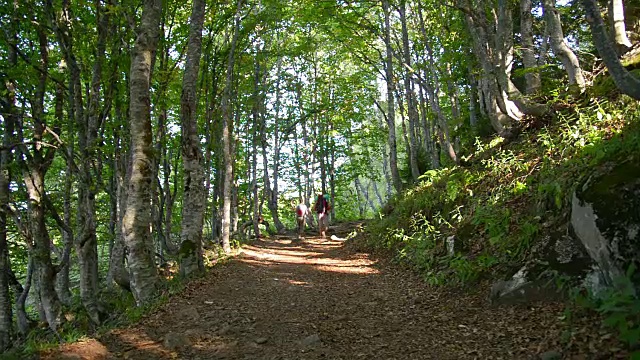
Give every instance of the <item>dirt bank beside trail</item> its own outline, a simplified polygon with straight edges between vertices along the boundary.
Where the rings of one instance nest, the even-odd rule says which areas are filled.
[[[213,269],[203,278],[189,284],[185,292],[172,298],[157,311],[131,327],[113,330],[98,339],[63,346],[58,350],[43,355],[44,359],[432,359],[538,359],[541,353],[561,352],[565,358],[583,359],[612,358],[588,343],[601,337],[597,330],[582,329],[564,339],[575,339],[564,345],[560,343],[564,329],[560,318],[562,306],[554,303],[512,307],[494,307],[489,305],[483,292],[461,295],[449,290],[431,288],[413,274],[354,250],[340,241],[310,237],[299,243],[292,242],[292,236],[273,239],[263,239],[245,247],[242,255]],[[344,237],[352,228],[352,224],[336,227],[336,235]]]

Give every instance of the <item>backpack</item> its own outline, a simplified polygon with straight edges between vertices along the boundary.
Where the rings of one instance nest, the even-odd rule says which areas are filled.
[[[320,201],[316,202],[316,208],[315,206],[316,213],[324,213],[328,211],[329,211],[330,207],[328,201],[323,196],[322,201]]]

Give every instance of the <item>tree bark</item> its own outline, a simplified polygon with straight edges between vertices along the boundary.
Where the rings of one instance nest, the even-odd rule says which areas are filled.
[[[402,28],[402,37],[403,53],[406,73],[404,78],[405,98],[407,105],[408,130],[409,144],[409,163],[413,182],[417,182],[420,175],[421,175],[418,164],[418,156],[416,136],[416,126],[419,121],[413,91],[413,83],[410,70],[411,66],[411,55],[410,51],[406,15],[406,1],[402,0],[400,4],[399,11]]]
[[[150,115],[150,87],[152,64],[158,42],[162,9],[162,0],[144,0],[143,11],[140,25],[132,53],[130,76],[130,130],[132,147],[131,152],[131,177],[128,184],[127,201],[123,223],[124,240],[129,252],[127,257],[130,273],[131,289],[138,306],[148,303],[156,296],[160,282],[154,259],[152,239],[150,231],[151,217],[150,218],[152,170],[151,166],[153,161],[152,134]]]
[[[534,20],[532,12],[532,0],[520,0],[520,25],[522,48],[522,59],[525,70],[526,92],[528,94],[535,94],[540,90],[541,84],[541,80],[539,72],[536,69],[538,65],[535,55],[533,32],[533,22]]]
[[[270,210],[276,230],[279,234],[284,233],[285,227],[279,217],[278,201],[279,193],[280,155],[281,147],[280,143],[279,120],[279,115],[281,103],[280,84],[281,78],[279,75],[276,80],[275,94],[274,119],[273,146],[274,150],[273,163],[273,187],[270,198],[267,204]],[[282,57],[277,58],[276,73],[280,74],[282,66]]]
[[[51,257],[51,241],[46,223],[45,194],[45,176],[53,158],[54,153],[52,149],[45,150],[38,145],[34,145],[31,152],[27,151],[26,146],[22,146],[22,155],[27,158],[26,165],[21,158],[23,180],[27,189],[29,221],[32,238],[31,252],[33,261],[35,280],[40,297],[41,308],[50,329],[55,332],[63,321],[61,304],[55,290],[55,270]],[[44,112],[44,100],[46,91],[47,75],[49,61],[48,54],[48,48],[49,42],[43,29],[38,27],[37,31],[41,56],[40,63],[40,77],[31,106],[33,123],[32,137],[36,144],[41,142],[45,133]],[[23,143],[22,131],[18,130],[18,142]]]
[[[9,202],[11,175],[9,169],[9,165],[12,159],[12,154],[10,148],[12,141],[15,123],[15,85],[12,80],[8,80],[0,84],[1,93],[6,97],[3,101],[3,115],[4,121],[2,127],[2,132],[3,136],[2,141],[3,147],[0,151],[0,353],[2,353],[12,346],[13,325],[11,297],[9,290],[10,283],[8,272],[10,268],[10,261],[8,249],[7,234],[8,227],[7,218],[8,220],[7,207]],[[16,61],[16,57],[15,52],[11,51],[12,47],[10,45],[9,63],[15,67]]]
[[[613,35],[614,42],[619,55],[625,54],[632,46],[632,44],[627,36],[624,15],[624,5],[622,0],[609,0],[608,13]]]
[[[616,52],[614,46],[607,33],[597,4],[595,0],[581,0],[585,10],[587,19],[592,31],[594,43],[599,53],[608,69],[615,84],[621,92],[637,100],[640,100],[640,80],[634,76],[622,66]]]
[[[206,195],[204,187],[204,171],[203,156],[198,135],[196,91],[202,44],[202,31],[205,13],[205,0],[194,0],[190,23],[190,30],[181,101],[182,139],[182,151],[184,184],[182,218],[181,246],[179,256],[181,276],[189,276],[204,269],[202,249],[202,236]]]
[[[584,91],[586,84],[578,59],[566,42],[564,38],[560,16],[556,8],[556,0],[543,0],[542,3],[545,17],[549,31],[551,46],[554,52],[560,59],[564,66],[569,78],[569,83],[577,85],[580,91]]]
[[[403,186],[398,169],[397,158],[397,144],[396,139],[395,116],[394,96],[395,90],[393,67],[393,52],[391,44],[391,32],[389,6],[389,0],[382,0],[382,4],[384,13],[384,38],[386,49],[386,62],[385,69],[387,89],[387,104],[388,108],[387,115],[388,134],[389,160],[390,169],[394,187],[397,193],[401,192]]]
[[[230,105],[233,81],[233,76],[235,61],[235,51],[240,29],[240,13],[242,6],[242,0],[238,0],[234,20],[233,35],[231,40],[228,58],[225,87],[222,99],[221,109],[222,111],[222,131],[224,168],[223,183],[223,189],[222,234],[222,241],[223,251],[228,254],[231,252],[230,241],[231,219],[231,211],[233,175],[232,138],[232,124],[233,120]]]

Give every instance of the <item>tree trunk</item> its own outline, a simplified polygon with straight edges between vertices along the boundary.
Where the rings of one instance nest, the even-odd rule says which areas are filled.
[[[10,262],[7,238],[7,206],[9,202],[11,175],[10,177],[9,165],[11,162],[12,154],[10,148],[12,141],[16,119],[14,110],[15,104],[15,86],[13,81],[3,81],[0,85],[1,93],[6,97],[3,101],[3,115],[4,121],[2,125],[2,132],[3,136],[2,143],[3,147],[0,151],[0,270],[0,353],[2,353],[12,346],[13,325],[11,297],[9,290],[9,281],[8,271],[10,268]],[[9,63],[15,66],[16,60],[16,54],[12,50],[9,55]],[[13,49],[10,45],[9,49]]]
[[[388,134],[389,156],[390,169],[394,186],[397,193],[401,192],[403,187],[398,169],[397,158],[397,146],[396,139],[395,118],[394,95],[395,90],[393,68],[393,52],[391,44],[391,32],[389,8],[389,0],[382,0],[382,4],[384,13],[384,38],[386,49],[386,63],[385,67],[387,90],[387,104],[388,108],[387,115]]]
[[[61,261],[62,265],[56,277],[56,290],[61,302],[68,306],[72,304],[72,295],[70,289],[70,283],[69,274],[71,265],[70,260],[70,256],[74,240],[74,236],[72,232],[62,229],[62,238],[63,252]],[[65,174],[65,178],[63,198],[63,212],[64,222],[69,230],[72,228],[72,202],[73,168],[71,160],[67,160]],[[56,98],[60,100],[56,100],[56,118],[62,122],[63,118],[63,103],[62,96],[64,91],[61,86],[58,86]],[[69,148],[61,151],[68,151],[68,156],[70,159],[73,155],[73,125],[69,121],[68,132],[71,138]]]
[[[627,36],[624,15],[624,6],[622,0],[609,0],[608,13],[610,21],[615,45],[619,55],[625,54],[632,46],[632,44]]]
[[[31,151],[27,165],[21,160],[23,179],[27,189],[29,221],[32,238],[31,252],[33,261],[35,280],[40,296],[40,305],[50,329],[55,332],[63,321],[61,304],[55,290],[55,271],[51,257],[51,243],[46,222],[45,199],[45,176],[53,158],[54,153],[52,149],[45,150],[36,144]],[[46,90],[48,62],[48,48],[49,42],[42,28],[37,28],[41,59],[41,74],[31,107],[32,111],[33,127],[32,136],[35,143],[42,141],[45,132],[44,113],[44,101]],[[18,133],[18,143],[23,141],[21,128]],[[22,151],[26,158],[28,152],[24,146]]]
[[[281,103],[280,84],[281,78],[279,75],[276,80],[275,94],[274,119],[273,145],[274,149],[273,164],[273,189],[268,203],[277,233],[282,234],[286,230],[279,217],[278,209],[279,187],[280,159],[281,156],[280,149],[279,115]],[[277,61],[276,69],[276,73],[280,74],[282,66],[282,59],[280,56]]]
[[[222,244],[224,252],[228,254],[231,252],[230,241],[232,189],[233,183],[233,172],[232,141],[233,141],[231,132],[233,119],[230,106],[233,81],[233,75],[235,60],[235,50],[239,34],[240,20],[240,12],[242,5],[242,0],[238,0],[234,20],[233,36],[230,44],[230,48],[228,58],[225,88],[223,94],[221,107],[223,120],[222,125],[223,155],[224,162],[223,189],[222,234]]]
[[[581,0],[585,10],[587,19],[592,31],[594,43],[598,51],[609,71],[616,85],[621,92],[637,100],[640,100],[640,80],[634,76],[623,67],[618,58],[614,45],[608,36],[597,4],[595,0]]]
[[[198,134],[196,90],[201,55],[202,39],[202,31],[205,13],[205,0],[194,0],[190,23],[190,30],[181,101],[182,139],[182,150],[184,185],[182,219],[181,245],[179,257],[180,263],[180,272],[182,276],[189,276],[204,269],[202,249],[202,236],[206,195],[204,187],[204,169],[203,158]]]
[[[260,237],[259,221],[258,220],[261,215],[258,184],[257,158],[258,148],[258,141],[263,144],[261,135],[258,134],[264,134],[263,124],[260,118],[260,111],[259,107],[260,99],[259,89],[260,77],[260,66],[259,57],[255,56],[254,77],[254,88],[252,109],[253,127],[251,132],[252,138],[252,159],[251,164],[253,181],[252,186],[253,204],[252,215],[253,233],[256,239]],[[262,161],[266,162],[266,158],[264,156]]]
[[[417,182],[420,175],[421,175],[418,164],[418,156],[416,136],[416,126],[419,121],[413,91],[413,85],[410,68],[411,68],[411,56],[409,44],[409,40],[406,17],[406,1],[402,0],[399,9],[400,18],[402,27],[402,36],[403,52],[405,67],[404,85],[405,89],[405,98],[407,105],[409,148],[409,163],[413,182]]]
[[[116,104],[115,111],[117,122],[123,125],[117,126],[116,149],[114,159],[115,213],[116,225],[114,231],[114,242],[110,253],[109,268],[107,275],[107,286],[112,286],[114,283],[128,291],[131,291],[130,279],[129,274],[125,268],[124,264],[125,256],[125,249],[123,228],[124,216],[127,200],[127,185],[129,181],[131,172],[130,161],[131,157],[128,150],[126,138],[122,138],[119,134],[123,134],[128,132],[126,115],[122,113],[122,108],[126,108],[125,104]]]
[[[469,111],[469,123],[472,129],[475,129],[477,126],[478,116],[477,118],[478,98],[478,91],[477,80],[475,75],[472,70],[471,65],[469,65],[468,77],[470,90],[469,91],[469,103],[468,107]]]
[[[156,295],[160,281],[154,260],[152,238],[149,230],[151,222],[150,214],[151,198],[150,192],[152,177],[153,150],[151,142],[152,134],[150,115],[150,86],[152,60],[155,56],[158,41],[162,8],[162,0],[145,0],[140,26],[132,53],[130,76],[130,129],[132,149],[131,177],[128,184],[127,201],[123,223],[124,240],[129,252],[127,257],[130,274],[131,288],[136,302],[139,306],[150,302]]]
[[[534,94],[540,90],[541,84],[541,80],[539,72],[535,69],[538,65],[535,55],[533,32],[533,22],[534,20],[532,12],[532,0],[520,0],[520,25],[522,48],[521,47],[523,64],[526,71],[525,77],[527,94]]]
[[[554,52],[560,59],[564,66],[569,78],[569,83],[577,85],[580,91],[584,91],[586,85],[578,59],[566,42],[564,38],[560,16],[556,8],[556,0],[543,0],[542,2],[545,18],[549,31],[551,46]]]

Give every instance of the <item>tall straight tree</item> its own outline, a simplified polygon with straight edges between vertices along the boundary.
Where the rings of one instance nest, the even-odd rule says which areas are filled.
[[[7,234],[8,228],[8,222],[7,205],[9,204],[10,188],[10,183],[11,179],[9,166],[12,158],[11,146],[14,129],[13,128],[16,122],[15,110],[15,85],[13,81],[9,80],[0,82],[0,92],[2,95],[2,108],[4,121],[2,125],[2,149],[0,149],[0,269],[4,269],[0,273],[0,353],[10,348],[13,329],[13,319],[11,301],[11,296],[9,290],[9,275],[10,263]],[[13,48],[9,46],[9,65],[16,66],[17,61],[17,55]],[[18,40],[13,35],[11,41]]]
[[[382,0],[384,16],[384,40],[386,48],[386,61],[385,70],[387,89],[387,105],[388,109],[387,114],[388,137],[389,151],[389,164],[394,187],[397,193],[402,192],[402,183],[399,175],[397,160],[397,148],[395,122],[395,114],[394,97],[395,87],[394,82],[395,80],[393,70],[393,51],[391,41],[391,29],[389,4],[389,0]]]
[[[231,130],[233,121],[230,105],[233,82],[233,74],[235,62],[235,51],[239,35],[240,27],[240,14],[242,6],[242,0],[238,0],[234,18],[233,33],[228,56],[227,69],[224,92],[221,99],[223,155],[224,162],[223,169],[224,174],[222,177],[223,182],[222,189],[223,197],[222,226],[222,245],[225,253],[230,253],[231,211],[233,177],[232,134]]]
[[[204,184],[204,171],[203,156],[198,135],[196,91],[202,44],[202,32],[205,10],[205,0],[193,0],[193,7],[190,22],[190,29],[181,100],[182,144],[182,154],[184,174],[184,184],[182,216],[181,245],[179,255],[181,275],[188,276],[203,269],[202,250],[202,235],[206,195]]]
[[[411,73],[411,57],[409,39],[406,15],[406,0],[402,0],[399,7],[399,12],[402,28],[402,35],[403,57],[404,65],[406,74],[404,78],[404,82],[405,98],[407,103],[409,150],[409,164],[413,181],[417,182],[420,175],[420,171],[418,165],[418,157],[416,133],[416,127],[419,122],[418,112],[417,111],[413,89],[413,83]]]
[[[160,280],[155,264],[150,228],[151,218],[150,212],[152,171],[151,166],[153,161],[152,134],[150,111],[150,84],[153,59],[157,48],[162,10],[162,0],[144,0],[141,21],[132,53],[130,76],[130,104],[131,174],[128,185],[126,207],[122,226],[125,243],[129,251],[127,257],[130,273],[131,289],[137,304],[142,305],[147,303],[154,298],[158,289]]]

